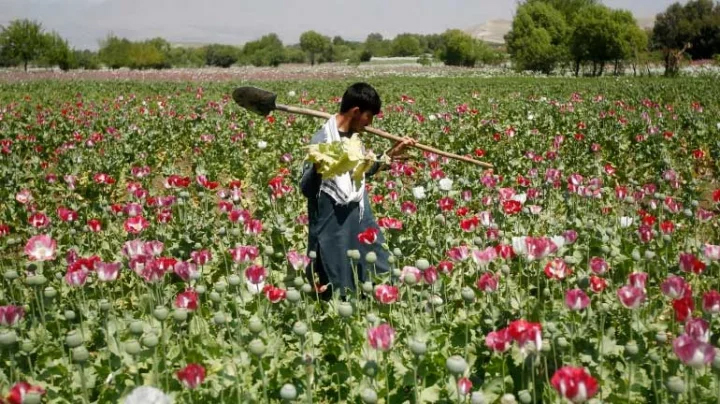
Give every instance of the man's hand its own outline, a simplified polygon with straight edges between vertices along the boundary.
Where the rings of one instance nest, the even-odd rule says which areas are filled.
[[[404,153],[407,148],[416,144],[416,140],[406,136],[402,140],[398,142],[386,153],[388,157],[395,161],[407,160],[410,157],[404,154]]]

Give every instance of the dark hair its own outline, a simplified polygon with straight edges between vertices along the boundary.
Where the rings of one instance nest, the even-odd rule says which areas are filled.
[[[340,112],[344,113],[355,107],[359,107],[361,112],[370,111],[373,115],[377,115],[381,109],[381,101],[379,96],[375,89],[367,83],[360,82],[351,85],[345,92],[342,98]]]

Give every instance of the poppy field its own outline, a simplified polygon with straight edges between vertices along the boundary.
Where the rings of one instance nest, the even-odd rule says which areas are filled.
[[[264,118],[241,109],[230,98],[236,82],[34,81],[1,84],[0,111],[0,403],[115,403],[145,393],[144,402],[561,403],[711,403],[720,402],[720,209],[720,86],[714,78],[448,78],[379,77],[368,80],[382,96],[383,106],[373,125],[392,133],[412,136],[423,143],[494,164],[488,169],[414,150],[411,158],[369,178],[366,189],[379,227],[359,234],[363,243],[377,243],[376,231],[384,234],[393,270],[353,289],[347,301],[317,299],[324,286],[303,276],[317,255],[307,249],[307,207],[298,186],[308,140],[323,122],[314,118],[276,113]],[[280,103],[333,112],[351,79],[245,82],[277,93]],[[391,146],[387,141],[364,133],[365,145],[379,153]],[[377,257],[348,250],[348,261],[372,266]],[[134,391],[137,386],[153,386],[156,390]]]

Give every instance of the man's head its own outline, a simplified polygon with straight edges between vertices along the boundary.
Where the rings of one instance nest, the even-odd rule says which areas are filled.
[[[381,101],[379,95],[373,87],[366,83],[359,82],[352,85],[346,90],[342,98],[340,109],[340,113],[344,115],[350,119],[350,130],[353,132],[359,132],[366,126],[371,124],[374,116],[380,112],[381,108]]]

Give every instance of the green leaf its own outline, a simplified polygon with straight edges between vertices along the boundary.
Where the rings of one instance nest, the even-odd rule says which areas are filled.
[[[436,384],[422,390],[420,393],[420,402],[428,402],[433,403],[439,400],[441,391],[440,386]]]

